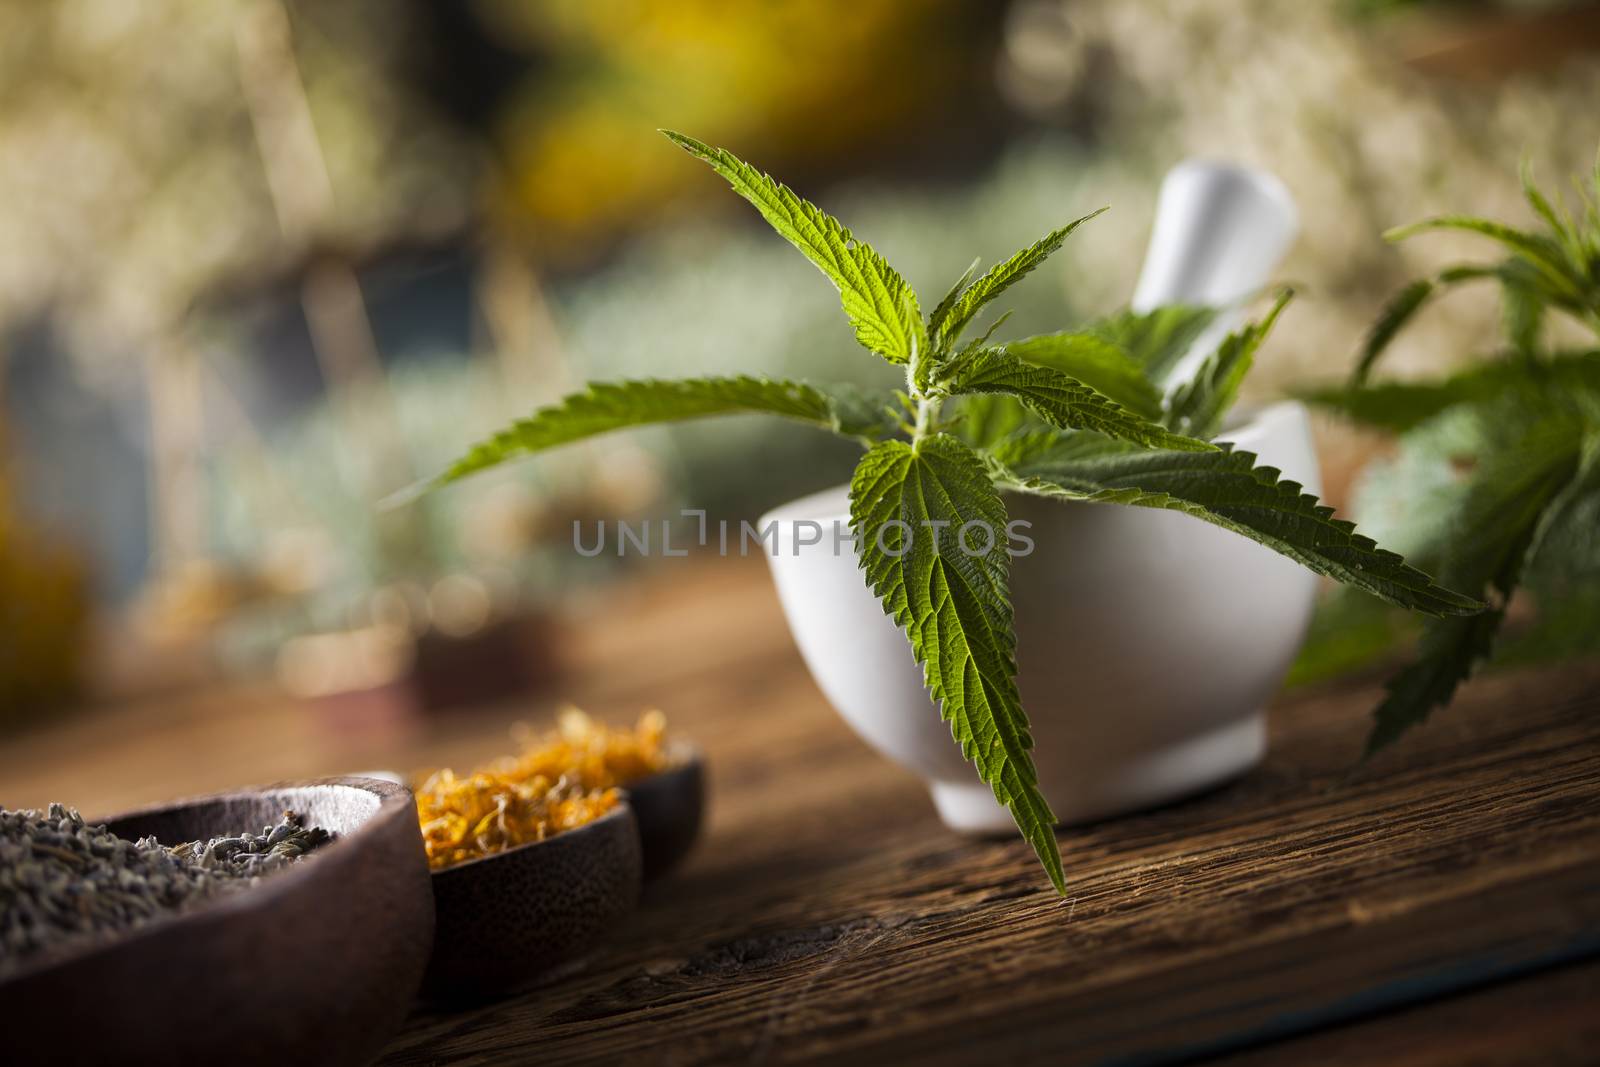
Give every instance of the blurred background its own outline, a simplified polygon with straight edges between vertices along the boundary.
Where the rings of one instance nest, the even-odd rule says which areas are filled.
[[[1214,0],[776,0],[483,0],[438,5],[417,0],[0,0],[0,747],[67,716],[108,715],[128,700],[248,678],[342,730],[388,730],[437,708],[560,687],[564,628],[598,610],[596,592],[680,560],[583,559],[570,549],[573,519],[666,516],[689,504],[734,521],[847,477],[852,446],[770,420],[730,421],[602,439],[386,512],[374,504],[510,419],[590,378],[740,371],[870,383],[888,370],[856,348],[829,286],[738,199],[654,132],[665,125],[728,148],[783,177],[873,243],[923,291],[941,291],[979,254],[992,263],[1065,219],[1113,205],[1009,297],[1018,334],[1061,328],[1126,303],[1138,271],[1161,175],[1186,155],[1238,160],[1277,172],[1302,206],[1304,232],[1281,274],[1301,287],[1248,386],[1253,401],[1344,376],[1378,307],[1407,280],[1479,248],[1445,239],[1385,245],[1385,228],[1447,209],[1523,221],[1518,161],[1553,183],[1591,166],[1600,136],[1600,8],[1588,3]],[[1452,297],[1403,336],[1388,368],[1398,376],[1438,371],[1493,347],[1495,302]],[[1322,424],[1331,500],[1341,504],[1377,440]]]

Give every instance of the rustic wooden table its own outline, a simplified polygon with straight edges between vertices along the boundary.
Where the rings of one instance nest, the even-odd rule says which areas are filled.
[[[684,566],[598,600],[574,636],[569,697],[610,718],[656,703],[709,753],[713,816],[695,855],[586,958],[524,994],[465,1012],[417,1015],[386,1052],[387,1064],[876,1061],[962,1062],[1327,1064],[1588,1063],[1600,1053],[1600,898],[1600,664],[1492,675],[1474,684],[1447,715],[1352,775],[1375,685],[1367,683],[1287,696],[1275,706],[1267,763],[1238,782],[1181,805],[1060,834],[1070,892],[1057,899],[1021,841],[962,840],[941,828],[918,781],[870,752],[828,709],[799,662],[759,565]],[[89,718],[22,739],[0,754],[0,799],[15,805],[69,797],[95,812],[181,793],[285,776],[470,761],[504,750],[506,721],[546,713],[549,707],[496,708],[382,738],[329,737],[305,709],[256,690],[136,708],[109,723]]]

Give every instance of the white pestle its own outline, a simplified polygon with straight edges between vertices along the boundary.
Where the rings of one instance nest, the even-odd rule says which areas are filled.
[[[1162,184],[1152,233],[1131,307],[1140,313],[1173,303],[1217,306],[1219,315],[1172,371],[1167,384],[1185,380],[1197,366],[1243,318],[1242,303],[1266,284],[1299,231],[1298,213],[1288,189],[1271,173],[1241,165],[1190,159],[1170,169]]]

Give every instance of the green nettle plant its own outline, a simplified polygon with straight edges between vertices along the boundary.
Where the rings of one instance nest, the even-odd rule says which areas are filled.
[[[1467,216],[1443,216],[1389,232],[1392,241],[1435,229],[1473,232],[1500,244],[1508,255],[1494,263],[1458,266],[1412,284],[1397,294],[1374,325],[1350,385],[1307,397],[1359,422],[1401,435],[1399,456],[1370,477],[1365,493],[1411,544],[1413,558],[1425,559],[1445,584],[1491,601],[1489,609],[1478,615],[1437,619],[1425,627],[1416,659],[1390,679],[1367,746],[1370,755],[1452,700],[1457,687],[1491,654],[1513,593],[1526,585],[1539,611],[1530,652],[1566,654],[1594,651],[1600,632],[1600,348],[1566,350],[1547,347],[1544,330],[1550,313],[1559,313],[1587,328],[1600,345],[1600,166],[1578,186],[1579,213],[1575,216],[1543,194],[1523,169],[1524,196],[1542,225],[1531,231]],[[1369,374],[1394,337],[1432,298],[1454,286],[1486,278],[1501,288],[1506,347],[1501,356],[1432,381],[1369,383]]]
[[[914,291],[882,256],[821,209],[727,152],[670,131],[665,136],[719,173],[839,289],[844,311],[862,347],[905,370],[904,390],[878,392],[742,376],[599,383],[519,422],[476,446],[430,485],[444,484],[517,457],[620,428],[729,413],[759,412],[784,416],[856,439],[865,449],[850,484],[851,521],[866,580],[903,631],[956,741],[1032,845],[1059,892],[1065,885],[1051,811],[1037,785],[1028,724],[1018,694],[1005,536],[994,536],[980,555],[960,531],[974,521],[1001,532],[1008,522],[1001,490],[1182,511],[1247,536],[1306,566],[1400,606],[1436,615],[1472,614],[1481,604],[1446,589],[1364,536],[1252,455],[1211,442],[1286,294],[1266,319],[1229,337],[1190,380],[1163,394],[1164,379],[1213,315],[1204,309],[1167,308],[1148,315],[1124,313],[1085,329],[1003,343],[990,340],[999,322],[971,341],[963,335],[986,306],[1054,252],[1091,214],[1059,228],[978,277],[975,263],[926,316]]]

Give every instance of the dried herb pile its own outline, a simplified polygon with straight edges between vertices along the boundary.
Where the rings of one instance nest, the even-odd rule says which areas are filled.
[[[286,867],[332,837],[326,830],[306,826],[300,815],[287,811],[276,825],[264,827],[260,834],[244,833],[164,847],[151,836],[132,842],[99,825],[88,825],[76,810],[54,803],[45,811],[0,809],[0,975],[37,953],[66,943],[130,930],[223,892],[253,884],[256,878]]]
[[[415,790],[420,822],[430,866],[437,870],[534,842],[586,824],[612,810],[620,800],[617,787],[665,770],[670,764],[664,748],[665,718],[660,711],[647,711],[634,729],[607,727],[572,707],[562,713],[555,733],[526,739],[523,754],[497,761],[463,777],[446,768],[434,773]]]

